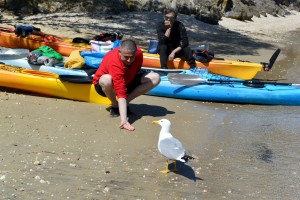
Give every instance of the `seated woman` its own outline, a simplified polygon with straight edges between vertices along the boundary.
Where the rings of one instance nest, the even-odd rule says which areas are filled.
[[[164,15],[164,21],[160,21],[157,25],[157,33],[159,42],[158,46],[160,58],[161,68],[167,69],[167,60],[173,61],[175,57],[184,57],[189,64],[191,69],[196,67],[195,60],[189,47],[189,43],[185,27],[184,27],[183,23],[177,20],[177,13],[174,9],[170,8],[165,10]]]

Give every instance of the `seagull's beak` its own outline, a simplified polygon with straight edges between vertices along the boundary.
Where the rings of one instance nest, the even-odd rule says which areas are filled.
[[[159,124],[159,122],[157,121],[152,121],[153,124]]]

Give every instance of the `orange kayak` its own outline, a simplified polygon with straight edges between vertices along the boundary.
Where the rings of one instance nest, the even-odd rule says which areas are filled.
[[[248,80],[253,79],[257,73],[263,69],[263,64],[257,63],[239,61],[231,60],[220,60],[214,59],[207,63],[197,62],[196,63],[197,67],[206,68],[208,68],[208,71],[211,73],[237,78]],[[144,53],[143,66],[153,68],[159,68],[160,66],[160,62],[159,55],[157,54],[152,54]],[[190,68],[187,62],[181,59],[177,58],[173,61],[168,61],[168,68],[171,69],[188,69]]]
[[[220,59],[213,59],[209,62],[205,63],[199,62],[196,61],[196,66],[202,68],[207,68],[210,73],[231,77],[236,78],[247,80],[250,80],[254,78],[258,72],[263,70],[268,72],[272,67],[276,60],[281,50],[277,49],[270,58],[268,63],[265,62],[257,63],[245,61],[232,60]],[[144,53],[143,66],[151,68],[160,68],[160,60],[158,54],[154,54]],[[172,61],[168,61],[167,65],[169,69],[188,69],[190,68],[187,62],[181,59],[177,58]]]
[[[68,38],[61,37],[57,37],[50,35],[45,34],[44,36],[34,35],[28,35],[24,37],[18,36],[14,33],[13,29],[9,28],[3,29],[2,27],[0,30],[0,46],[10,48],[22,48],[32,50],[30,51],[37,49],[41,46],[46,45],[44,46],[49,46],[56,51],[65,56],[69,56],[72,51],[75,50],[89,51],[91,48],[91,46],[87,44],[77,43],[72,43],[72,39]]]

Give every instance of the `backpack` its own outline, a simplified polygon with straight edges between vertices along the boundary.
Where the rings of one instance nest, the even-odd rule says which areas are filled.
[[[119,32],[115,32],[111,33],[104,33],[94,36],[93,40],[97,41],[101,41],[105,42],[110,40],[110,41],[114,42],[116,40],[122,40],[123,36],[124,36],[124,34]]]
[[[30,52],[27,56],[27,59],[28,63],[36,65],[41,65],[44,63],[39,61],[41,60],[37,59],[43,55],[43,54],[42,52],[34,51]]]
[[[77,37],[72,40],[73,43],[82,43],[89,44],[91,40],[92,41],[98,41],[105,42],[109,41],[114,42],[116,40],[121,40],[123,38],[124,34],[119,32],[116,32],[112,33],[104,33],[94,36],[93,39],[90,40],[85,38]]]
[[[63,60],[63,57],[49,46],[40,46],[39,49],[37,49],[31,52],[27,55],[27,59],[28,63],[36,65],[43,65],[52,66]]]
[[[214,57],[214,53],[212,52],[207,51],[209,50],[194,50],[193,52],[193,56],[197,62],[198,61],[204,63],[210,62]]]

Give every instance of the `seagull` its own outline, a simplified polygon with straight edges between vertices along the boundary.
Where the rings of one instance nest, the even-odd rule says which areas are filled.
[[[158,124],[162,127],[160,133],[158,143],[158,148],[159,152],[167,158],[166,164],[166,168],[165,170],[161,170],[162,173],[169,173],[170,171],[168,168],[168,160],[173,160],[174,162],[174,170],[171,171],[176,171],[176,161],[180,161],[184,163],[188,162],[190,159],[194,159],[193,157],[186,154],[184,148],[182,144],[179,140],[172,136],[170,132],[171,128],[171,123],[169,120],[165,119],[161,119],[161,120],[151,122],[154,124]]]

